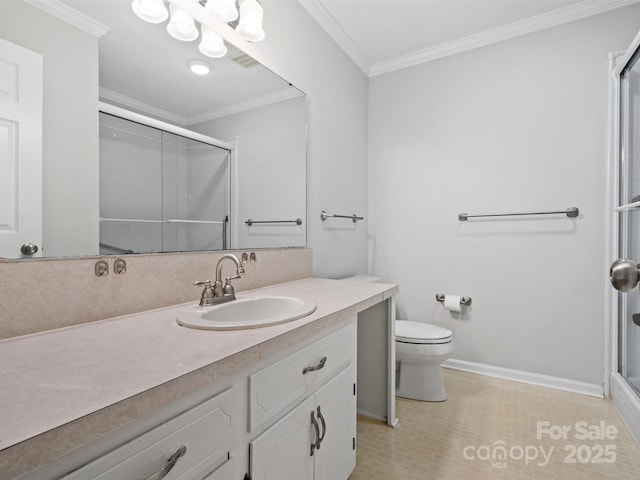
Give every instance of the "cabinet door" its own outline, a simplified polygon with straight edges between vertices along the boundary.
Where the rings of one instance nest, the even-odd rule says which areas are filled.
[[[315,454],[315,480],[346,480],[354,469],[356,458],[355,446],[356,428],[356,396],[354,392],[354,385],[356,381],[356,366],[352,364],[319,390],[316,396],[316,408],[320,408],[320,412],[325,424],[324,435],[320,448]]]
[[[314,398],[310,397],[250,443],[251,469],[251,480],[313,480],[313,458],[310,454],[311,443],[316,441],[315,430],[311,423],[310,417],[315,408]]]

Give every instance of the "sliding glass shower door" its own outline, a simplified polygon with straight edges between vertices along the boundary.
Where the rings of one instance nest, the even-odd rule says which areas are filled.
[[[222,148],[105,113],[100,114],[100,254],[144,253],[215,250],[228,248],[230,204],[230,151]]]

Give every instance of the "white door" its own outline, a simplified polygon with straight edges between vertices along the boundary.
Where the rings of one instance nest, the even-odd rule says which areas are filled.
[[[0,257],[13,258],[42,255],[42,67],[42,56],[34,52],[0,39]]]
[[[312,426],[311,416],[315,411],[315,403],[314,398],[310,397],[280,420],[252,442],[250,446],[251,464],[251,480],[313,480],[313,457],[311,453],[311,444],[316,442],[315,430]]]
[[[322,388],[316,396],[317,416],[323,421],[320,448],[315,455],[315,480],[346,480],[354,469],[356,461],[355,441],[356,433],[356,398],[354,386],[356,381],[356,373],[355,366],[351,365]]]

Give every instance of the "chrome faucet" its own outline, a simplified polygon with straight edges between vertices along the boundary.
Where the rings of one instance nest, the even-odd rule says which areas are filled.
[[[230,280],[240,278],[245,271],[239,259],[234,254],[224,254],[219,260],[216,266],[216,279],[212,287],[210,280],[194,282],[194,286],[204,286],[199,306],[211,306],[235,300],[235,292]],[[231,259],[236,265],[236,275],[232,277],[226,277],[223,285],[222,279],[222,266],[225,259]]]

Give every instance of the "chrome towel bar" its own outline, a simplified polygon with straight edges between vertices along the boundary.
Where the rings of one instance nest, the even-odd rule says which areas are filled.
[[[462,213],[458,214],[458,221],[466,221],[470,218],[492,217],[515,216],[543,215],[560,214],[564,214],[570,218],[574,218],[579,216],[579,208],[575,207],[571,207],[567,209],[560,211],[529,212],[517,213],[488,214],[472,215],[466,213]]]
[[[323,210],[322,209],[320,217],[322,221],[324,221],[328,218],[345,218],[352,219],[353,223],[355,223],[360,220],[364,220],[364,217],[355,215],[356,214],[350,215],[330,214]]]
[[[287,223],[294,223],[297,225],[301,225],[303,222],[301,218],[298,218],[294,220],[285,220],[263,221],[257,221],[249,219],[248,220],[244,222],[250,226],[254,224],[260,224]]]

